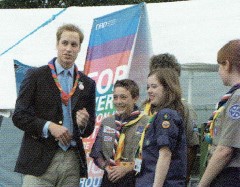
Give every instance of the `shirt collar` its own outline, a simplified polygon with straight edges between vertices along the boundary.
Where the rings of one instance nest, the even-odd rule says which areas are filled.
[[[61,74],[63,70],[64,71],[65,70],[60,64],[56,58],[55,65],[57,75]],[[69,70],[71,77],[73,77],[74,71],[74,65],[70,68],[66,70]]]

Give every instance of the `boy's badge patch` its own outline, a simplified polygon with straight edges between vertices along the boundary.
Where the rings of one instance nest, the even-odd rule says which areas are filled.
[[[106,133],[110,133],[114,134],[115,133],[115,129],[112,128],[108,126],[104,126],[103,132]]]
[[[104,136],[104,140],[105,142],[109,142],[112,141],[112,137],[110,136]]]
[[[138,126],[136,130],[136,133],[142,134],[143,130],[144,130],[144,126]]]
[[[162,122],[162,127],[165,128],[165,129],[170,127],[170,122],[165,120],[165,121]]]

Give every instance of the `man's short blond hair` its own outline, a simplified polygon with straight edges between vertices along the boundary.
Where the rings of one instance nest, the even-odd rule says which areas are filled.
[[[61,38],[62,33],[65,31],[75,32],[79,34],[79,39],[80,45],[83,41],[84,37],[83,33],[79,27],[73,24],[63,24],[65,25],[60,26],[57,31],[56,34],[57,43],[59,43],[59,42]]]

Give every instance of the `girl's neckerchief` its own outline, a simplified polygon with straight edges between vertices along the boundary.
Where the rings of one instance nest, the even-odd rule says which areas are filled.
[[[151,106],[150,101],[147,101],[144,107],[144,113],[149,116],[151,117],[153,114],[151,112]]]
[[[240,88],[240,83],[239,83],[235,85],[221,98],[221,99],[217,104],[216,109],[212,114],[208,121],[206,126],[204,130],[205,133],[204,138],[207,143],[212,144],[212,140],[214,133],[213,134],[214,129],[215,121],[219,115],[224,109],[226,103],[235,91]]]
[[[135,155],[136,158],[138,158],[142,159],[142,152],[143,146],[145,135],[147,131],[147,130],[150,126],[152,122],[153,122],[155,117],[157,113],[156,111],[150,118],[147,125],[145,127],[143,132],[141,136],[141,139],[140,139],[137,151]]]
[[[134,124],[139,120],[140,120],[143,115],[139,110],[137,106],[135,106],[133,111],[127,119],[122,120],[120,115],[117,112],[115,115],[115,122],[116,126],[115,135],[114,145],[113,152],[113,159],[110,160],[110,165],[118,165],[118,161],[119,163],[123,152],[124,146],[125,135],[123,131],[122,133],[122,129],[125,128],[129,127]]]
[[[155,109],[156,111],[156,107],[151,104],[149,99],[145,104],[144,109],[144,113],[150,117],[152,117],[154,114]]]
[[[51,70],[52,76],[55,82],[55,83],[59,90],[61,94],[61,98],[62,102],[66,107],[67,105],[69,100],[74,93],[77,87],[79,81],[80,75],[78,71],[78,69],[76,65],[74,65],[75,73],[76,73],[76,77],[73,87],[69,93],[66,93],[62,88],[59,82],[55,68],[54,61],[50,61],[48,64],[48,65]]]

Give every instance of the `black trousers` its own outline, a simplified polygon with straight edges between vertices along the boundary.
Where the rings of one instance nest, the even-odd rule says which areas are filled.
[[[231,167],[224,169],[213,181],[210,186],[211,187],[240,187],[240,168],[234,167]]]
[[[123,178],[119,179],[116,183],[113,183],[108,179],[107,174],[108,173],[104,172],[104,175],[103,175],[101,187],[135,187],[135,172],[131,172],[127,174]]]

